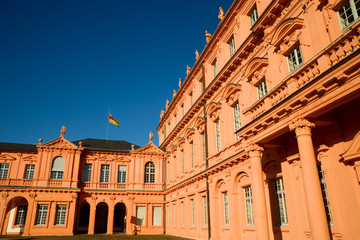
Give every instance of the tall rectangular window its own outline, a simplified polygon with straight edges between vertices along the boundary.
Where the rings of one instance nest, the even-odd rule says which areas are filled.
[[[160,226],[161,224],[161,207],[159,206],[154,206],[153,209],[153,225],[156,226]]]
[[[251,186],[249,186],[244,188],[245,198],[245,203],[246,219],[247,225],[254,225],[253,205],[252,199],[252,195]]]
[[[207,226],[208,224],[208,215],[207,211],[208,213],[207,204],[206,196],[204,196],[202,197],[203,203],[203,212],[204,216],[203,214],[204,225]]]
[[[181,202],[181,206],[182,216],[182,226],[184,226],[184,202]]]
[[[34,223],[37,225],[44,225],[46,224],[48,208],[48,205],[44,204],[39,204],[37,208],[36,222]]]
[[[181,154],[182,161],[181,165],[182,163],[181,169],[182,167],[182,173],[184,173],[184,167],[185,169],[184,164],[185,160],[184,159],[184,152],[182,149]]]
[[[92,164],[84,164],[83,166],[82,181],[85,182],[91,182],[92,168]]]
[[[66,215],[67,206],[65,205],[57,205],[56,215],[55,224],[56,225],[65,225]]]
[[[215,59],[213,63],[213,69],[214,79],[216,77],[218,73],[217,64],[217,59]]]
[[[190,142],[190,147],[191,161],[191,168],[194,168],[194,147],[193,142]]]
[[[7,178],[8,171],[9,167],[9,164],[7,163],[0,163],[0,179],[4,179]]]
[[[118,171],[118,183],[126,183],[126,178],[127,166],[124,165],[120,165]]]
[[[195,211],[194,206],[194,200],[192,199],[190,200],[191,204],[191,223],[193,227],[195,224],[195,213],[194,209]]]
[[[21,226],[25,225],[26,216],[27,212],[27,206],[18,206],[17,209],[17,213],[16,218],[15,225],[21,225]]]
[[[289,72],[291,72],[295,70],[300,67],[303,63],[302,53],[301,52],[300,45],[299,45],[293,49],[287,56],[287,57]]]
[[[235,54],[235,41],[233,36],[232,36],[228,43],[229,44],[230,58]]]
[[[109,182],[109,177],[110,165],[106,165],[102,164],[101,167],[101,169],[100,182],[107,183]]]
[[[229,209],[228,196],[227,192],[223,192],[223,196],[224,212],[224,223],[225,225],[229,225]]]
[[[216,149],[218,153],[221,149],[221,142],[220,127],[220,121],[218,118],[215,123],[216,140]]]
[[[136,209],[136,225],[141,226],[145,225],[145,206],[137,206]]]
[[[338,13],[339,21],[340,19],[341,28],[344,29],[354,22],[355,22],[355,20],[359,18],[360,14],[360,1],[358,0],[348,0],[340,7],[337,13]]]
[[[267,94],[267,90],[266,81],[265,79],[263,80],[257,85],[258,99],[260,99],[266,95]]]
[[[202,77],[200,81],[201,87],[201,93],[203,93],[205,89],[205,80],[204,79],[206,78]]]
[[[249,17],[250,19],[250,23],[251,27],[253,26],[258,19],[258,13],[256,5],[255,5],[253,9],[250,13]]]
[[[176,157],[174,154],[174,175],[175,179],[177,176],[176,171],[177,173],[176,164],[177,166],[176,161]]]
[[[165,141],[166,135],[166,125],[164,122],[163,127],[163,141]]]
[[[234,128],[235,132],[236,132],[240,129],[241,125],[240,118],[240,111],[239,104],[237,101],[236,103],[233,107],[233,111],[234,123]],[[238,135],[236,134],[235,135],[236,140],[238,139]]]
[[[33,179],[34,173],[35,165],[26,165],[25,170],[24,179]]]
[[[283,181],[282,177],[281,177],[274,180],[275,196],[277,213],[278,225],[287,225],[288,223],[287,213],[286,206],[285,193],[284,188]]]
[[[202,145],[202,156],[204,163],[206,160],[206,144],[205,131],[201,133]]]
[[[327,219],[328,220],[328,224],[331,225],[333,224],[331,212],[330,205],[328,198],[327,188],[326,185],[324,173],[322,169],[321,163],[317,165],[319,177],[322,191],[323,200],[325,208]],[[359,1],[360,3],[360,0]]]

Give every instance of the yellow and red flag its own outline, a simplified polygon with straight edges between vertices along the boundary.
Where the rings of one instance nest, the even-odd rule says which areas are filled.
[[[109,113],[109,122],[115,125],[120,128],[118,121]]]

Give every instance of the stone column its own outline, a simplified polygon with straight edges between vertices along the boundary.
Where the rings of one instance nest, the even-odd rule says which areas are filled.
[[[300,119],[295,120],[289,125],[290,131],[295,131],[297,140],[300,158],[301,166],[303,177],[303,182],[305,191],[307,207],[308,212],[310,219],[311,234],[313,239],[322,240],[326,240],[330,239],[329,231],[328,226],[320,182],[318,174],[317,165],[315,156],[313,146],[311,135],[311,128],[315,127],[315,125],[305,119],[300,118]]]
[[[110,200],[111,200],[108,205],[108,217],[107,230],[107,234],[113,234],[113,230],[114,214],[114,203],[115,197],[111,197]]]
[[[90,205],[90,214],[89,218],[88,233],[89,235],[93,235],[94,233],[95,226],[96,210],[96,201],[97,197],[92,197],[93,201]]]
[[[251,164],[251,171],[252,179],[251,177],[252,182],[251,184],[253,200],[254,212],[254,219],[256,231],[256,239],[261,240],[265,240],[269,239],[269,230],[267,213],[263,175],[261,159],[262,157],[263,148],[255,144],[250,144],[247,148],[247,152],[248,152]]]

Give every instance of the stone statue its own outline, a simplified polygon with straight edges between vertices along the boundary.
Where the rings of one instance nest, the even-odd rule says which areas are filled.
[[[169,106],[169,100],[167,98],[166,105],[166,110]]]
[[[218,18],[221,20],[223,20],[224,16],[224,12],[222,7],[219,7],[220,13],[219,11]]]
[[[134,150],[135,145],[131,145],[131,150]]]
[[[39,145],[41,145],[43,140],[43,139],[40,138],[39,141]]]
[[[196,60],[199,60],[199,53],[197,49],[195,52],[195,56]]]
[[[173,98],[175,98],[176,92],[175,88],[174,90],[173,88]]]
[[[206,41],[208,44],[211,38],[211,35],[206,29],[205,33],[206,39]]]
[[[182,84],[182,80],[183,79],[179,78],[179,88],[181,88]]]
[[[79,143],[79,147],[82,147],[82,143],[83,144],[81,140]]]
[[[161,110],[160,117],[161,120],[164,115],[164,110]]]
[[[65,135],[66,129],[65,125],[63,125],[60,132],[61,132],[60,137],[64,137]]]
[[[187,64],[187,70],[186,74],[189,75],[191,71],[191,69]]]
[[[149,136],[149,143],[152,143],[153,135],[152,131],[150,131]]]

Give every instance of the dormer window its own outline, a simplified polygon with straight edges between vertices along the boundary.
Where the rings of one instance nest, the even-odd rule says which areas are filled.
[[[360,14],[360,1],[358,0],[348,0],[340,7],[337,13],[338,13],[339,21],[340,19],[341,28],[344,29],[354,22],[355,20],[359,18]]]
[[[258,99],[260,99],[266,95],[267,94],[267,90],[266,81],[264,78],[257,86],[258,95]]]
[[[301,52],[300,45],[299,45],[293,49],[287,56],[289,71],[290,72],[294,71],[295,70],[300,67],[303,63],[302,53]]]
[[[253,26],[258,19],[258,13],[256,5],[256,3],[254,7],[252,10],[249,15],[250,21],[251,28]]]

